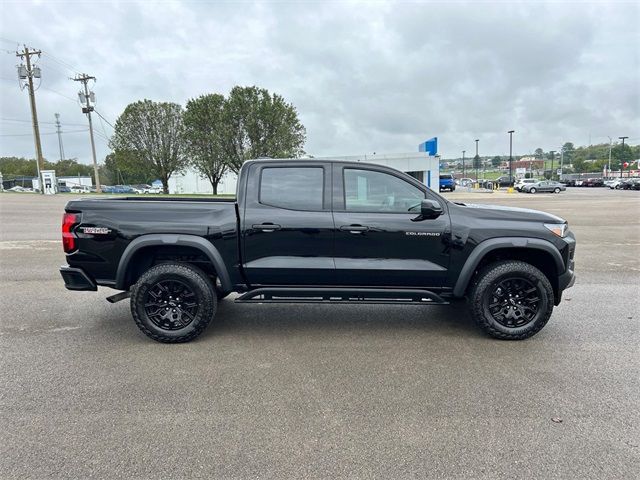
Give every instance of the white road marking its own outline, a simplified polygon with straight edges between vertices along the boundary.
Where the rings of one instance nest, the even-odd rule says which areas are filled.
[[[24,241],[0,241],[0,250],[20,250],[24,249],[37,250],[50,250],[58,248],[62,248],[62,240],[26,240]]]

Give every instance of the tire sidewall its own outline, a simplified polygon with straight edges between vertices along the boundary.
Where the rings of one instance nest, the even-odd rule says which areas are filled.
[[[554,303],[554,296],[552,287],[549,281],[541,271],[531,265],[521,261],[505,261],[490,265],[480,272],[469,299],[472,303],[471,308],[472,315],[480,327],[487,333],[495,338],[516,340],[528,338],[536,333],[544,327],[552,314]],[[508,278],[522,278],[532,283],[538,289],[541,299],[537,314],[534,319],[525,325],[513,328],[504,326],[495,320],[488,309],[488,299],[499,282]]]
[[[481,298],[483,314],[486,322],[490,324],[492,328],[505,334],[518,336],[527,332],[536,326],[536,324],[542,320],[549,307],[549,298],[545,289],[543,282],[535,276],[523,271],[500,274],[487,286]],[[541,298],[540,304],[536,315],[532,321],[520,327],[505,327],[494,319],[488,308],[488,298],[492,293],[495,287],[502,281],[511,278],[522,278],[528,280],[537,288]],[[544,319],[545,324],[548,319]]]
[[[143,332],[155,340],[166,342],[178,342],[190,340],[201,333],[214,315],[217,305],[217,300],[215,292],[211,283],[203,272],[195,267],[189,265],[175,264],[161,264],[154,267],[142,275],[132,290],[131,303],[131,310],[136,322]],[[147,293],[157,282],[165,280],[176,280],[188,285],[195,295],[199,304],[195,317],[187,326],[176,330],[166,330],[159,327],[148,317],[144,305]]]

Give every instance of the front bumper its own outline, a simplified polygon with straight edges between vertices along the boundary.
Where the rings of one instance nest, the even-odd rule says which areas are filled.
[[[65,287],[70,290],[83,291],[97,291],[97,285],[82,269],[66,266],[61,266],[60,271],[61,275],[65,283]]]

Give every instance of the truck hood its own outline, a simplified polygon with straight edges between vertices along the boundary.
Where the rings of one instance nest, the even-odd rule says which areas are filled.
[[[456,204],[465,208],[474,209],[475,216],[482,218],[527,221],[533,221],[545,223],[565,223],[564,219],[555,215],[542,211],[531,209],[515,207],[509,207],[496,205],[476,204]]]

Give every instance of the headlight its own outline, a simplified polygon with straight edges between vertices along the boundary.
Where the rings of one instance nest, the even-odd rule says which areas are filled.
[[[546,224],[545,222],[544,226],[553,233],[558,236],[562,238],[565,237],[566,233],[568,230],[568,223],[564,222],[566,223],[558,224]]]

